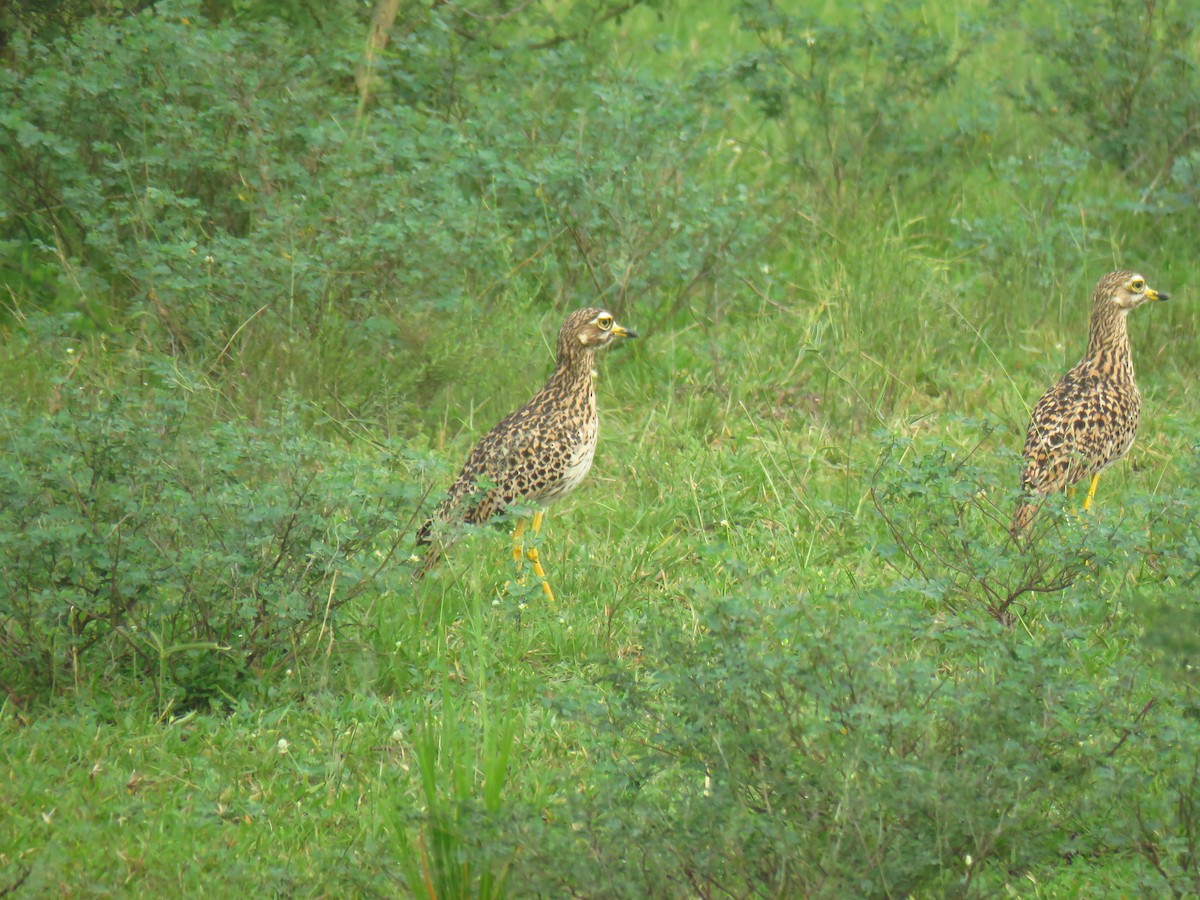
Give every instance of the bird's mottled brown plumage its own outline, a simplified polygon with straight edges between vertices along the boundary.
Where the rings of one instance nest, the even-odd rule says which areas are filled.
[[[439,537],[435,532],[449,532],[457,523],[484,524],[515,504],[543,508],[578,487],[591,467],[598,436],[598,420],[593,376],[594,354],[618,337],[637,337],[635,333],[617,324],[609,311],[586,307],[569,315],[558,334],[556,367],[543,387],[528,403],[501,421],[477,443],[444,499],[417,535],[418,545],[427,545],[425,557],[414,575],[419,578],[434,565],[453,536],[450,532]],[[529,556],[540,571],[535,555]]]
[[[1141,396],[1135,380],[1126,319],[1128,313],[1148,300],[1166,300],[1168,296],[1150,289],[1141,275],[1130,271],[1116,271],[1101,278],[1093,291],[1088,347],[1084,358],[1044,394],[1033,409],[1023,453],[1026,462],[1021,485],[1028,498],[1019,505],[1013,521],[1013,534],[1023,533],[1037,512],[1039,496],[1071,487],[1085,476],[1093,479],[1085,509],[1089,507],[1099,473],[1126,454],[1136,436],[1141,410]]]

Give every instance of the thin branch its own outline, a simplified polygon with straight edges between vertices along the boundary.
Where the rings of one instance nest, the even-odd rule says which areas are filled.
[[[526,45],[526,49],[533,50],[541,50],[550,49],[564,43],[576,40],[586,35],[591,28],[601,25],[627,12],[636,6],[640,5],[641,0],[628,0],[630,1],[613,7],[589,24],[575,33],[558,35],[547,40]]]
[[[1122,729],[1122,735],[1115,745],[1110,749],[1106,755],[1109,758],[1113,757],[1120,749],[1134,732],[1134,727]],[[1135,718],[1133,724],[1136,726],[1142,722],[1157,702],[1156,697],[1149,700]]]

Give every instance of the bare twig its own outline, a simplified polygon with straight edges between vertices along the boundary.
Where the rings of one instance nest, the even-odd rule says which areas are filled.
[[[16,892],[24,883],[28,878],[32,870],[32,866],[25,865],[15,881],[7,885],[0,889],[0,898]]]

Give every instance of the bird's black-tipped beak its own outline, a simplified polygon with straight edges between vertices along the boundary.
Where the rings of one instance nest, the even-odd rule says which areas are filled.
[[[615,336],[629,338],[637,338],[638,334],[634,331],[630,330],[619,324],[614,324],[612,331]]]
[[[1165,301],[1169,300],[1169,295],[1165,293],[1162,293],[1150,288],[1146,288],[1146,295],[1149,300],[1156,301]]]

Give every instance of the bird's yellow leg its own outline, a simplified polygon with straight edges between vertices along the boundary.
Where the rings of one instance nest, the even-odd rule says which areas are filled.
[[[1084,512],[1089,511],[1096,491],[1100,472],[1096,472],[1093,476],[1083,507]]]
[[[516,528],[512,529],[512,562],[516,563],[517,569],[517,584],[524,584],[524,573],[521,568],[522,559],[524,556],[524,528],[527,520],[523,516],[517,520]],[[505,588],[509,587],[510,582],[505,584]]]
[[[539,578],[544,592],[551,603],[555,603],[555,597],[547,579],[546,574],[540,562],[537,546],[530,546],[525,554],[532,564],[535,575]],[[531,529],[535,536],[539,534],[544,513],[540,510],[534,514]]]
[[[526,528],[527,520],[523,517],[518,520],[514,530],[512,539],[513,541],[512,554],[514,563],[520,566],[524,555],[524,545],[523,536]]]

